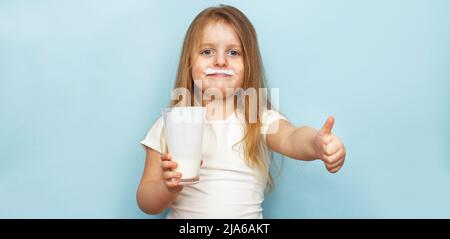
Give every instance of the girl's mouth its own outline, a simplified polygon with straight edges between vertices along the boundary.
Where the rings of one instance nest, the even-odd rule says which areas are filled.
[[[220,69],[208,68],[204,70],[204,72],[206,76],[217,77],[229,77],[234,75],[236,73],[231,69]]]
[[[231,75],[225,74],[207,74],[208,77],[231,77]]]

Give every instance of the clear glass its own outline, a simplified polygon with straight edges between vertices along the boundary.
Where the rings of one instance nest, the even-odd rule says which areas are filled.
[[[173,107],[161,109],[164,123],[164,137],[165,141],[162,146],[164,153],[170,153],[171,157],[171,160],[177,162],[178,166],[174,171],[181,172],[180,184],[185,185],[199,183],[199,172],[201,160],[203,135],[206,111],[206,107],[194,106],[189,106],[187,107]]]

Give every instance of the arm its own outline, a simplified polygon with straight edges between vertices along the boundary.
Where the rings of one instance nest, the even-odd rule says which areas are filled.
[[[286,120],[279,120],[271,124],[269,128],[269,132],[275,132],[272,134],[268,134],[266,138],[267,145],[271,150],[298,160],[308,160],[321,159],[324,163],[328,171],[335,174],[343,165],[345,159],[346,153],[344,145],[338,137],[331,132],[334,122],[334,117],[329,117],[323,127],[319,130],[306,126],[297,128],[292,125]],[[278,130],[274,130],[277,125],[278,122]]]
[[[294,159],[308,161],[320,158],[319,157],[314,147],[314,139],[318,131],[313,128],[307,126],[299,127],[297,128],[285,120],[278,120],[278,130],[274,133],[267,135],[266,140],[270,150],[274,151]],[[269,131],[273,131],[276,121],[270,127]]]
[[[162,163],[161,155],[156,151],[150,148],[146,147],[146,151],[147,153],[144,171],[141,181],[138,188],[137,195],[137,201],[140,208],[143,212],[150,214],[157,214],[162,212],[166,208],[175,200],[178,195],[178,191],[169,191],[167,187],[164,182],[163,176]]]

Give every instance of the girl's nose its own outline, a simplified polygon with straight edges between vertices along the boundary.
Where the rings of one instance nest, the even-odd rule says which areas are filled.
[[[216,54],[214,65],[216,67],[227,67],[228,65],[227,59],[225,55],[226,54]]]

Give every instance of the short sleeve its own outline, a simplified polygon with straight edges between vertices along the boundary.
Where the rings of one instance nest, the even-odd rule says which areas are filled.
[[[266,137],[268,134],[272,134],[277,132],[278,130],[278,125],[277,125],[273,125],[277,127],[270,128],[271,124],[276,122],[278,124],[278,120],[284,119],[284,120],[288,121],[288,119],[280,113],[278,111],[272,110],[267,110],[263,112],[261,119],[262,125],[260,131],[263,137],[264,143],[266,143]]]
[[[162,137],[164,137],[162,133],[163,125],[163,120],[161,115],[155,122],[150,129],[143,140],[139,142],[144,146],[144,145],[157,151],[162,154],[161,141]]]

